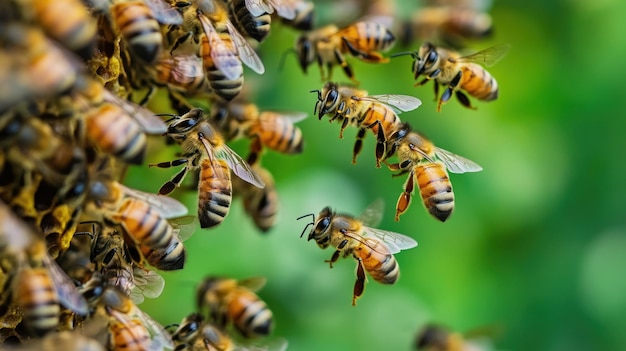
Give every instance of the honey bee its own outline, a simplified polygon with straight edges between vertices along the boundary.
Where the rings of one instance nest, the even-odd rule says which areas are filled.
[[[356,159],[362,148],[362,141],[368,128],[377,136],[376,156],[376,166],[380,168],[380,161],[386,153],[386,142],[390,135],[401,122],[397,114],[418,108],[421,104],[420,100],[411,96],[390,94],[376,95],[368,95],[367,91],[356,88],[352,86],[329,82],[320,90],[311,90],[319,95],[315,107],[314,113],[320,120],[325,115],[330,115],[330,123],[336,119],[342,123],[339,137],[343,139],[343,131],[348,125],[353,124],[359,129],[353,152],[353,163],[356,163]]]
[[[313,29],[314,21],[314,4],[312,1],[302,0],[290,0],[293,4],[295,15],[294,19],[287,19],[281,16],[281,21],[291,27],[295,29],[305,31],[309,31]]]
[[[489,351],[494,349],[489,341],[477,338],[467,338],[460,334],[461,333],[452,332],[446,328],[438,325],[429,324],[429,325],[424,326],[417,336],[415,343],[415,349],[423,351]]]
[[[106,226],[103,229],[95,230],[94,237],[92,243],[90,259],[95,265],[95,270],[101,274],[102,278],[106,280],[108,285],[115,286],[126,295],[130,297],[135,304],[139,304],[144,301],[144,297],[155,298],[161,294],[164,288],[165,282],[162,276],[155,272],[134,265],[126,243],[122,234],[113,227]]]
[[[186,256],[184,246],[172,226],[167,219],[183,216],[188,212],[183,204],[172,198],[151,194],[128,188],[115,181],[95,180],[90,184],[89,195],[91,202],[87,212],[97,218],[120,225],[133,241],[137,244],[144,256],[151,265],[163,270],[174,270],[183,268]]]
[[[87,288],[86,294],[92,296],[92,301],[96,306],[96,312],[108,319],[109,345],[109,349],[123,349],[131,351],[173,349],[173,344],[169,335],[160,324],[159,324],[135,305],[132,300],[115,287],[106,285],[96,275]]]
[[[197,55],[180,55],[174,56],[168,55],[164,55],[159,58],[155,64],[156,75],[155,80],[158,85],[166,85],[171,89],[182,92],[187,95],[195,95],[196,93],[209,92],[211,91],[203,69],[202,61]]]
[[[129,48],[133,55],[145,63],[154,63],[163,50],[163,36],[161,32],[159,24],[166,24],[177,25],[182,24],[183,19],[180,13],[174,8],[170,6],[162,0],[113,0],[111,4],[105,9],[98,9],[109,14],[111,21],[118,32],[128,44]]]
[[[341,257],[347,257],[351,255],[357,262],[356,279],[353,292],[352,305],[355,306],[358,298],[363,294],[366,277],[365,270],[376,281],[383,284],[393,284],[398,280],[400,271],[398,263],[393,255],[401,251],[417,246],[417,242],[413,239],[404,235],[371,227],[375,223],[379,222],[382,217],[383,201],[375,201],[365,211],[362,215],[357,218],[347,214],[337,214],[328,207],[324,208],[313,221],[307,224],[302,233],[301,238],[309,226],[313,226],[308,236],[308,240],[315,240],[320,248],[325,249],[330,245],[336,249],[328,262],[332,268],[334,263]],[[297,218],[314,217],[313,213]]]
[[[509,44],[498,45],[467,56],[462,56],[457,52],[437,47],[430,43],[426,42],[415,52],[409,54],[415,59],[412,68],[415,79],[422,75],[427,76],[422,81],[418,82],[416,86],[422,85],[429,81],[434,79],[435,99],[438,99],[437,111],[441,110],[442,104],[448,101],[454,92],[462,105],[468,108],[473,108],[464,92],[482,101],[491,101],[497,99],[499,94],[498,84],[494,77],[479,64],[489,67],[496,63],[507,53],[510,48]],[[439,99],[439,85],[447,86],[445,90]],[[406,55],[406,53],[395,54],[395,56]]]
[[[266,38],[269,33],[271,24],[271,16],[267,13],[263,12],[259,15],[253,15],[246,5],[251,1],[244,0],[228,0],[227,2],[229,14],[235,27],[245,36],[249,36],[259,42],[262,42]]]
[[[197,306],[201,309],[207,308],[212,319],[218,326],[225,327],[231,323],[239,333],[246,338],[250,338],[269,335],[273,328],[273,314],[264,301],[259,298],[255,293],[265,285],[265,278],[257,277],[242,280],[220,277],[206,277],[197,288]]]
[[[447,171],[459,174],[467,172],[476,172],[481,171],[482,167],[472,161],[435,146],[431,141],[416,131],[412,131],[410,126],[405,123],[391,136],[389,149],[391,154],[397,153],[399,163],[387,164],[391,170],[400,171],[395,175],[409,174],[404,186],[404,190],[397,202],[395,220],[399,221],[399,216],[407,210],[410,204],[415,181],[417,182],[424,205],[431,215],[443,222],[447,220],[454,208],[454,195]]]
[[[45,243],[42,238],[37,235],[34,228],[30,227],[14,214],[4,203],[0,201],[0,254],[3,258],[3,267],[11,261],[16,269],[13,285],[13,297],[16,303],[21,307],[25,324],[32,334],[39,336],[43,335],[55,328],[59,322],[60,304],[82,315],[87,315],[88,307],[85,300],[78,292],[73,283],[56,263],[47,253]]]
[[[306,73],[308,66],[317,60],[323,80],[330,80],[333,65],[337,64],[342,67],[345,73],[351,80],[355,81],[353,70],[345,59],[344,54],[349,54],[363,61],[371,63],[385,63],[390,60],[382,56],[379,51],[385,51],[391,48],[395,41],[393,34],[385,27],[375,22],[360,21],[340,29],[333,25],[329,25],[304,34],[297,39],[296,46],[296,54],[302,70]],[[328,68],[328,75],[325,74],[324,65]]]
[[[278,194],[273,177],[269,171],[258,164],[251,166],[258,174],[265,184],[265,188],[259,188],[241,180],[233,179],[233,192],[242,196],[244,209],[245,211],[252,219],[257,228],[263,232],[267,232],[275,223],[277,216],[279,204]]]
[[[77,53],[85,58],[89,58],[92,54],[95,46],[96,32],[96,20],[92,17],[87,9],[80,0],[65,0],[52,2],[45,0],[29,0],[25,1],[32,10],[35,21],[43,28],[47,35],[61,43],[67,48]]]
[[[180,144],[183,150],[182,158],[169,162],[165,162],[149,165],[164,168],[175,166],[185,165],[183,169],[160,188],[159,194],[164,195],[168,194],[180,185],[189,170],[200,170],[200,177],[198,183],[198,216],[201,228],[208,228],[220,224],[228,213],[232,199],[232,185],[230,175],[230,170],[241,179],[260,188],[265,186],[259,175],[235,152],[226,145],[222,136],[208,121],[201,109],[192,109],[187,114],[174,119],[168,128],[167,135]]]
[[[264,146],[275,151],[287,154],[296,154],[302,152],[302,131],[294,124],[306,118],[306,114],[301,112],[288,112],[266,111],[260,112],[255,104],[236,101],[225,104],[215,103],[212,108],[211,119],[221,130],[228,140],[233,140],[244,136],[252,140],[251,145],[251,151],[247,161],[252,165],[256,163]]]
[[[200,46],[199,53],[203,60],[206,76],[213,91],[216,95],[226,100],[231,100],[241,91],[243,83],[243,63],[259,74],[264,73],[264,65],[252,47],[238,31],[229,19],[227,11],[221,3],[204,0],[197,0],[193,2],[179,0],[175,0],[174,6],[182,12],[185,19],[182,30],[186,33],[177,38],[170,52],[174,52],[181,44],[192,38],[198,42]],[[180,31],[180,27],[172,27],[170,31]]]
[[[89,140],[104,152],[132,164],[142,164],[147,146],[147,138],[145,133],[154,134],[160,134],[166,131],[166,124],[149,110],[128,101],[123,100],[115,95],[94,79],[85,79],[84,85],[74,97],[74,101],[79,107],[79,111],[83,112],[85,120],[85,132]]]

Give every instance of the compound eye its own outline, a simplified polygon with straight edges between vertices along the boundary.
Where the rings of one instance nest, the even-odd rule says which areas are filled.
[[[327,217],[325,217],[321,220],[320,220],[316,226],[315,231],[316,232],[320,233],[326,231],[329,226],[330,222],[330,219]]]
[[[428,64],[432,64],[435,63],[438,58],[438,56],[437,52],[433,50],[434,51],[430,51],[427,57],[426,61]]]

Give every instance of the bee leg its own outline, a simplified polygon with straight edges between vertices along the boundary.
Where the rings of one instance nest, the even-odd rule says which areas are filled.
[[[471,105],[469,98],[468,99],[467,95],[460,91],[456,91],[456,96],[460,103],[464,106],[471,109],[476,109],[476,107],[472,106]]]
[[[435,96],[434,101],[438,101],[439,95],[439,84],[436,82],[435,81],[434,88],[434,94]]]
[[[455,76],[450,82],[448,86],[442,95],[440,99],[437,108],[438,113],[441,109],[442,104],[448,102],[451,97],[455,89],[456,89],[460,82],[462,77],[462,71],[459,71]],[[470,101],[466,98],[468,105]],[[463,104],[462,100],[461,103]]]
[[[323,261],[330,264],[330,268],[333,268],[333,263],[335,263],[338,259],[341,252],[340,250],[336,250],[331,257],[331,258],[332,259]]]
[[[405,212],[409,206],[411,201],[411,195],[414,189],[414,173],[415,172],[411,171],[404,186],[404,190],[397,201],[396,208],[395,220],[399,222],[399,216]]]
[[[376,157],[376,167],[379,168],[381,167],[381,161],[386,155],[386,144],[387,142],[381,122],[377,120],[375,125],[377,126],[377,134]]]
[[[362,296],[364,289],[364,285],[366,278],[362,262],[360,259],[356,258],[357,262],[356,279],[353,292],[353,296],[352,305],[356,307],[356,300],[361,296]]]
[[[341,66],[345,73],[354,83],[358,85],[358,81],[355,79],[353,71],[351,67],[345,59],[344,57],[338,49],[335,49],[334,52],[336,60],[340,66]],[[329,80],[330,78],[330,73],[329,75]]]
[[[374,51],[370,52],[362,51],[355,48],[352,44],[346,37],[342,37],[342,39],[349,52],[354,56],[366,62],[373,63],[384,63],[389,62],[389,58],[385,58],[379,53]]]
[[[187,41],[193,34],[194,33],[190,31],[183,35],[177,38],[171,50],[170,51],[170,55],[174,55],[173,53],[179,46]]]
[[[365,138],[366,129],[362,128],[360,128],[356,137],[356,140],[354,146],[352,163],[356,165],[356,159],[362,148],[363,140],[364,136]]]
[[[339,137],[342,139],[343,139],[343,133],[345,129],[348,125],[349,123],[349,119],[347,118],[343,118],[342,123],[341,130],[340,128],[340,133]]]
[[[250,153],[247,159],[247,161],[249,165],[253,165],[258,161],[260,153],[262,150],[262,144],[259,138],[255,137],[252,141],[250,145]]]
[[[150,85],[148,92],[146,94],[141,100],[138,104],[141,106],[145,106],[150,100],[154,95],[156,91],[154,85]]]
[[[179,186],[188,171],[188,167],[185,167],[180,171],[170,180],[163,184],[158,193],[161,195],[166,195],[172,192],[175,188]],[[178,159],[173,161],[165,162],[154,164],[149,164],[149,166],[154,166],[162,168],[167,168],[184,164],[189,161],[186,159]]]

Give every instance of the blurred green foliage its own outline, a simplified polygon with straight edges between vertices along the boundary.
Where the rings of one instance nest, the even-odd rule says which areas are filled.
[[[417,331],[427,322],[439,322],[461,332],[484,326],[495,326],[500,332],[494,337],[497,350],[626,350],[626,274],[626,208],[624,204],[626,164],[620,150],[626,150],[622,65],[626,52],[623,33],[626,3],[615,0],[587,1],[578,0],[513,2],[496,0],[491,10],[496,34],[489,41],[470,44],[476,50],[504,42],[513,45],[507,57],[489,70],[497,79],[501,90],[500,99],[489,104],[472,100],[479,110],[467,110],[454,100],[436,114],[431,84],[413,89],[409,57],[395,59],[388,65],[373,65],[352,61],[357,78],[371,94],[396,93],[418,96],[424,103],[418,110],[401,115],[440,146],[482,164],[484,172],[451,176],[457,198],[455,212],[445,224],[431,218],[420,203],[419,194],[400,222],[393,222],[393,209],[405,178],[391,178],[389,170],[374,168],[373,139],[369,134],[357,166],[350,163],[355,131],[347,130],[343,140],[338,138],[339,126],[311,117],[299,124],[305,134],[304,154],[290,157],[267,151],[262,162],[276,178],[281,204],[277,225],[265,236],[256,231],[237,198],[225,222],[215,230],[198,232],[186,242],[189,257],[184,271],[163,274],[168,282],[161,298],[147,301],[141,306],[163,324],[177,323],[194,309],[194,289],[199,280],[210,273],[237,277],[266,276],[269,284],[259,293],[275,313],[277,335],[288,339],[291,350],[410,350]],[[401,278],[395,286],[384,286],[370,280],[356,308],[350,305],[355,265],[353,260],[341,260],[331,271],[323,261],[333,254],[298,236],[306,224],[295,220],[300,215],[319,212],[326,205],[355,215],[380,196],[387,204],[382,228],[410,235],[420,242],[417,248],[396,255],[401,267]],[[261,77],[247,70],[245,82],[253,87],[254,100],[262,109],[302,110],[311,114],[317,97],[307,91],[323,86],[315,66],[304,76],[291,55],[279,71],[278,57],[291,47],[298,33],[277,23],[259,50],[268,71]],[[132,168],[126,182],[143,190],[154,191],[175,171]],[[176,148],[163,150],[159,139],[148,162],[170,160]],[[195,193],[179,191],[174,193],[195,212]],[[419,5],[404,1],[399,4],[404,15]],[[245,156],[247,142],[234,143],[233,147]],[[335,68],[334,79],[346,81],[342,71]],[[392,52],[407,50],[397,46]]]

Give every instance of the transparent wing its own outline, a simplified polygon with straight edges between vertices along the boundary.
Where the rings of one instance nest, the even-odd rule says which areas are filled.
[[[157,68],[160,66],[169,68],[169,69],[178,82],[184,83],[188,83],[199,77],[204,76],[202,61],[197,55],[180,55],[182,56],[162,57],[157,64]]]
[[[273,123],[273,119],[269,116],[272,114],[279,117],[279,118],[287,120],[293,124],[294,124],[303,120],[307,118],[307,113],[298,111],[273,111],[270,110],[262,112],[259,116],[259,120],[262,122]]]
[[[128,196],[147,202],[160,214],[165,218],[171,218],[185,216],[188,212],[186,206],[177,200],[168,196],[149,193],[129,188],[120,184],[119,185]]]
[[[266,281],[267,281],[265,277],[257,276],[259,277],[254,277],[243,279],[238,281],[238,285],[246,288],[253,292],[259,291],[264,285],[265,287]]]
[[[44,257],[44,264],[48,269],[49,274],[54,283],[55,287],[60,303],[67,308],[81,315],[87,315],[89,308],[87,303],[82,294],[81,295],[72,281],[66,274],[50,256],[46,254]]]
[[[216,157],[225,160],[232,172],[236,175],[243,180],[259,188],[264,188],[265,184],[257,172],[251,168],[251,166],[240,156],[233,150],[226,145],[222,145],[215,153]]]
[[[198,17],[200,19],[203,29],[208,41],[210,49],[210,55],[216,66],[224,75],[228,79],[233,80],[237,79],[243,74],[243,70],[240,64],[231,64],[240,60],[237,56],[237,52],[221,39],[219,34],[206,16],[199,14]]]
[[[183,17],[181,13],[177,10],[165,2],[165,0],[143,0],[144,3],[151,9],[154,16],[157,21],[162,24],[179,25],[183,23]]]
[[[394,254],[404,250],[410,249],[417,246],[417,242],[412,238],[405,235],[389,231],[368,227],[364,227],[362,236],[365,238],[375,238],[380,240],[385,243],[388,247],[391,254]]]
[[[272,6],[276,11],[279,16],[288,20],[293,20],[296,16],[296,11],[295,7],[296,3],[290,0],[267,0]]]
[[[486,67],[490,67],[497,63],[500,60],[507,54],[511,47],[509,44],[501,44],[483,50],[470,55],[464,56],[459,58],[453,61],[460,62],[472,62],[480,64]]]
[[[435,151],[437,158],[443,162],[448,170],[453,173],[460,174],[468,172],[477,172],[482,171],[482,167],[474,162],[468,159],[445,150],[435,146]]]
[[[418,108],[422,104],[421,100],[415,97],[406,95],[388,94],[383,94],[381,95],[373,95],[360,98],[358,99],[364,100],[375,101],[383,103],[393,108],[396,113],[406,112],[414,110]]]
[[[167,126],[163,120],[148,109],[126,100],[120,98],[112,93],[107,89],[103,89],[105,101],[111,102],[123,109],[128,114],[135,119],[136,122],[140,125],[144,132],[151,134],[164,134],[167,130]]]
[[[245,4],[247,8],[250,13],[251,14],[256,17],[263,15],[265,13],[271,14],[274,10],[270,4],[263,0],[245,0]]]
[[[169,219],[168,218],[168,222],[172,225],[174,229],[174,233],[180,241],[184,241],[188,239],[188,238],[192,236],[196,229],[197,223],[195,216],[185,216],[181,217]]]
[[[165,286],[165,281],[163,277],[155,271],[142,268],[135,266],[133,270],[135,285],[131,291],[130,296],[134,303],[138,304],[144,301],[143,297],[152,298],[156,298],[160,296]]]
[[[148,315],[142,311],[135,305],[133,304],[132,310],[127,314],[112,308],[107,308],[107,313],[120,324],[124,326],[134,325],[133,320],[138,320],[150,335],[151,341],[149,348],[149,350],[162,350],[165,348],[173,349],[174,347],[173,343],[169,334],[159,323],[155,321]],[[143,340],[144,335],[136,335],[136,328],[126,328],[129,333],[133,334],[133,339],[138,340]]]
[[[263,74],[265,70],[263,63],[254,50],[246,40],[237,30],[231,22],[228,19],[226,22],[226,26],[230,34],[231,39],[235,46],[237,51],[242,62],[254,71],[259,74]]]
[[[382,198],[378,198],[369,205],[367,207],[363,212],[357,219],[362,222],[364,226],[375,227],[379,225],[382,219],[384,211],[384,202]]]
[[[196,7],[204,13],[213,13],[217,11],[216,6],[216,5],[213,0],[194,0]]]

